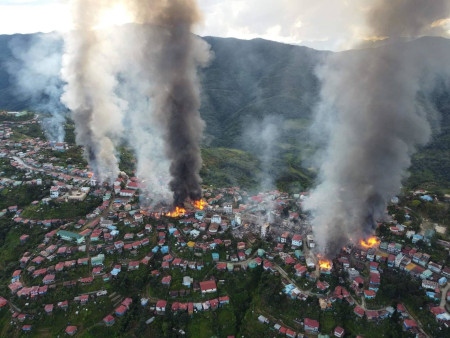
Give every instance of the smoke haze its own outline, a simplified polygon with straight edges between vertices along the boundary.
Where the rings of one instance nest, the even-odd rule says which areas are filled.
[[[412,155],[418,146],[426,144],[430,139],[432,132],[430,121],[435,114],[426,98],[427,91],[432,87],[435,73],[444,69],[449,74],[448,55],[441,50],[423,51],[407,45],[389,45],[331,56],[317,73],[322,82],[321,99],[317,112],[315,127],[326,133],[327,145],[321,157],[319,176],[320,182],[305,203],[305,208],[313,214],[313,229],[319,249],[322,253],[334,254],[349,241],[355,242],[374,233],[376,221],[383,218],[388,199],[400,191],[402,180],[406,177]],[[392,39],[418,37],[431,31],[435,36],[444,33],[433,23],[449,14],[449,2],[443,0],[428,2],[417,0],[384,1],[377,1],[374,7],[368,11],[367,22],[372,36]]]
[[[59,98],[62,92],[62,82],[60,77],[61,61],[61,50],[60,35],[53,33],[44,35],[39,34],[26,40],[21,36],[13,38],[9,45],[11,51],[14,59],[6,64],[6,68],[10,76],[14,81],[16,95],[27,100],[41,113],[47,115],[42,120],[44,132],[49,140],[55,142],[63,142],[65,134],[64,130],[65,116],[66,108],[60,103]]]
[[[247,147],[251,152],[256,154],[261,164],[261,170],[258,178],[260,191],[268,191],[275,188],[275,183],[276,175],[273,164],[276,158],[277,142],[279,142],[280,132],[283,127],[283,123],[282,119],[275,116],[267,116],[261,121],[252,121],[244,131],[244,139],[247,143]]]

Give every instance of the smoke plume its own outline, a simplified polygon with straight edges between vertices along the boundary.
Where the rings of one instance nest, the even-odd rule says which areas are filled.
[[[433,133],[430,123],[435,113],[427,99],[427,91],[431,88],[436,71],[449,72],[448,51],[438,48],[432,51],[427,49],[424,41],[402,42],[395,44],[387,44],[381,47],[349,52],[331,56],[317,73],[322,82],[321,102],[318,108],[315,125],[327,138],[326,148],[322,155],[319,174],[320,182],[304,205],[313,215],[313,229],[319,249],[322,253],[333,254],[350,241],[354,242],[373,234],[378,220],[383,218],[388,199],[399,191],[411,162],[411,157],[418,147],[427,143]],[[445,0],[428,2],[417,0],[379,0],[367,14],[368,29],[370,37],[392,40],[403,38],[415,38],[426,34],[439,35],[443,33],[435,23],[449,14],[449,2]]]
[[[154,29],[147,25],[131,25],[115,30],[114,35],[121,45],[124,41],[130,46],[122,52],[122,63],[120,67],[120,74],[119,95],[128,101],[124,123],[125,129],[131,131],[125,135],[126,142],[133,150],[136,157],[136,176],[140,179],[141,205],[153,207],[162,201],[164,204],[172,202],[172,194],[169,188],[170,177],[169,170],[170,164],[165,154],[162,130],[159,126],[153,111],[154,106],[149,93],[158,89],[158,84],[148,75],[154,72],[151,61],[154,57],[154,49],[148,48],[147,41],[153,40],[152,35],[156,34]]]
[[[261,170],[258,176],[260,191],[268,191],[275,188],[275,183],[276,175],[274,165],[274,161],[276,157],[276,152],[279,150],[277,144],[280,138],[280,131],[283,126],[283,120],[274,116],[267,116],[261,121],[252,121],[244,131],[244,139],[246,142],[248,150],[249,149],[256,154],[261,164]]]
[[[71,110],[76,132],[76,143],[85,147],[85,156],[91,168],[99,181],[111,181],[118,175],[118,159],[115,153],[116,146],[123,131],[122,124],[122,110],[125,103],[114,94],[117,86],[116,74],[117,64],[117,50],[111,45],[107,32],[96,29],[102,14],[109,3],[105,0],[72,0],[72,16],[74,29],[65,36],[65,52],[63,59],[62,77],[67,82],[61,101]]]
[[[61,67],[61,50],[60,35],[53,33],[48,34],[39,34],[29,37],[22,36],[14,37],[10,42],[9,47],[13,55],[13,59],[5,65],[14,84],[15,94],[21,98],[27,100],[31,107],[46,116],[42,120],[44,132],[50,141],[59,142],[63,142],[65,134],[64,129],[65,115],[66,109],[59,101],[63,85],[59,75]]]
[[[158,129],[160,128],[164,143],[165,152],[170,164],[169,170],[171,177],[169,186],[173,194],[173,205],[182,205],[186,199],[197,200],[201,198],[201,180],[199,173],[202,163],[200,149],[200,143],[204,127],[204,123],[199,114],[200,100],[199,82],[196,71],[198,66],[204,65],[208,62],[210,55],[209,49],[205,43],[190,32],[193,26],[200,21],[200,14],[194,0],[168,0],[152,1],[136,0],[130,2],[137,22],[148,25],[149,32],[141,42],[144,47],[143,55],[152,55],[138,66],[142,69],[141,76],[151,78],[152,85],[149,93],[152,111]]]

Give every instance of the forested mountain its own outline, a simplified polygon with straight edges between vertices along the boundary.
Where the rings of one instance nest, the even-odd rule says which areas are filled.
[[[258,39],[248,41],[231,38],[205,37],[214,54],[212,61],[200,74],[202,85],[202,101],[201,114],[206,123],[203,151],[204,166],[202,174],[206,184],[239,184],[257,187],[264,181],[284,189],[298,190],[310,186],[315,171],[311,168],[313,149],[308,131],[319,97],[320,83],[316,75],[316,69],[331,52],[317,50]],[[407,183],[411,186],[427,183],[450,189],[450,96],[446,84],[449,79],[443,79],[433,92],[433,105],[441,114],[440,131],[436,132],[433,141],[414,157],[411,177]],[[36,94],[32,95],[19,91],[14,74],[29,59],[20,57],[20,50],[28,51],[32,43],[46,39],[46,34],[28,35],[0,35],[0,109],[17,110],[42,110],[39,99],[47,100],[48,93],[40,96]],[[391,48],[407,48],[431,51],[435,48],[450,48],[450,41],[440,38],[422,38],[411,42],[395,42]],[[62,52],[62,41],[52,36],[50,41],[43,44],[53,54]],[[342,52],[342,57],[348,57],[349,53],[357,53],[361,51]]]

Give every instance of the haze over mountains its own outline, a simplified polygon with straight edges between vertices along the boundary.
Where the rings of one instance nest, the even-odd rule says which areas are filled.
[[[223,184],[275,185],[285,189],[300,189],[310,185],[314,172],[307,169],[312,166],[312,150],[317,145],[311,144],[308,128],[318,100],[320,84],[315,74],[316,68],[330,52],[257,39],[248,41],[229,38],[204,37],[214,53],[212,63],[201,72],[202,88],[202,99],[201,114],[206,123],[205,135],[203,143],[206,149],[203,153],[206,166],[202,173],[206,182],[210,180]],[[433,108],[440,112],[441,118],[440,132],[436,134],[432,142],[415,156],[409,184],[414,186],[421,183],[433,182],[441,186],[450,187],[450,110],[449,79],[442,79],[432,93]],[[15,110],[42,110],[41,98],[18,91],[14,79],[8,71],[12,63],[18,69],[24,69],[23,60],[17,57],[21,48],[26,51],[32,42],[43,36],[45,40],[48,35],[33,34],[29,35],[0,35],[0,109]],[[388,48],[417,49],[431,52],[437,48],[447,50],[450,56],[450,41],[442,38],[425,37],[411,42],[399,41],[392,43]],[[61,40],[51,38],[53,51],[61,51]],[[339,53],[344,57],[359,51],[348,51]],[[239,150],[234,151],[210,148],[234,148]]]

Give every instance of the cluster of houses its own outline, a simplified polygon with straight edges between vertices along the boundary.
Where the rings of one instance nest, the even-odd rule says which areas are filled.
[[[193,315],[195,313],[208,310],[215,310],[221,307],[225,306],[229,304],[230,300],[228,296],[222,296],[214,298],[200,302],[181,302],[175,301],[170,304],[167,300],[162,299],[157,301],[155,305],[151,308],[154,308],[157,315],[165,315],[169,310],[173,313],[183,312],[187,312],[189,315]]]
[[[19,267],[12,275],[9,289],[14,296],[35,300],[57,287],[70,287],[78,283],[86,285],[101,277],[105,283],[125,270],[131,271],[150,265],[156,254],[162,253],[161,269],[148,270],[150,274],[161,279],[161,284],[169,289],[172,282],[171,269],[200,270],[204,268],[204,255],[210,255],[218,271],[233,271],[261,266],[265,271],[276,272],[279,267],[273,260],[277,255],[286,266],[292,266],[293,276],[313,278],[309,271],[315,268],[315,262],[302,254],[303,245],[314,249],[314,236],[284,231],[277,236],[270,252],[259,249],[254,256],[245,241],[238,241],[235,248],[230,239],[221,239],[221,234],[231,228],[241,226],[243,215],[249,216],[254,212],[268,211],[272,218],[279,218],[289,198],[288,194],[275,191],[248,196],[246,192],[236,187],[217,189],[207,188],[203,194],[208,204],[205,210],[188,213],[177,222],[153,226],[144,222],[144,218],[154,216],[153,211],[132,203],[132,198],[137,194],[140,184],[136,177],[119,176],[110,189],[100,187],[87,170],[55,165],[56,158],[44,159],[39,152],[43,149],[65,151],[68,145],[51,143],[38,139],[29,139],[19,142],[11,142],[12,124],[5,121],[0,127],[0,157],[19,157],[21,161],[12,160],[11,164],[17,168],[47,174],[54,179],[49,198],[82,200],[88,193],[103,198],[103,203],[85,218],[67,225],[61,220],[47,220],[41,221],[21,218],[19,206],[12,206],[3,212],[15,213],[14,221],[20,225],[38,225],[54,229],[46,234],[42,243],[32,252],[25,252],[19,261]],[[341,254],[337,261],[348,274],[351,290],[368,300],[375,298],[380,286],[382,271],[379,263],[385,263],[388,267],[401,269],[422,280],[422,286],[430,298],[437,301],[443,297],[441,290],[450,276],[450,268],[432,261],[430,255],[410,246],[405,246],[398,242],[381,242],[378,247],[367,249],[357,247]],[[175,312],[186,311],[190,314],[200,311],[216,309],[229,303],[228,295],[199,302],[186,302],[159,300],[154,306],[156,314],[162,315],[169,311]],[[336,301],[347,301],[351,306],[356,303],[346,288],[339,286],[332,291],[327,281],[314,279],[316,288],[324,297],[320,297],[320,307],[325,310]],[[186,274],[182,284],[189,289],[192,285],[204,295],[218,291],[214,280],[195,282]],[[393,234],[410,238],[413,244],[421,240],[427,243],[432,235],[428,232],[423,235],[412,233],[399,223],[389,229]],[[379,311],[366,310],[356,305],[353,313],[358,317],[366,316],[370,320],[384,319],[392,313],[389,307]],[[103,319],[104,325],[113,325],[116,318],[124,315],[131,306],[130,298],[125,298],[114,311]],[[62,272],[80,268],[85,275],[74,280],[58,283]],[[289,283],[285,288],[285,294],[294,299],[305,300],[308,295]],[[319,333],[319,322],[305,317],[303,324],[305,333]],[[450,317],[444,309],[438,306],[430,309],[439,321],[450,324]],[[199,260],[186,260],[174,254],[175,249],[192,250]],[[278,332],[289,337],[301,337],[301,334],[277,323],[274,327]],[[105,267],[105,257],[118,253],[127,257],[126,262],[117,262]],[[367,279],[359,273],[366,265],[351,264],[350,254],[354,254],[357,261],[368,262],[369,272]],[[417,324],[404,312],[404,329],[413,332],[417,330]],[[72,184],[83,181],[89,182],[91,186],[74,191]],[[91,296],[85,294],[75,297],[74,302],[86,304]],[[221,246],[227,248],[226,261],[220,261],[218,250]],[[3,178],[0,182],[0,187],[14,185],[16,181]],[[24,285],[22,276],[26,273],[34,282],[32,286]],[[25,230],[19,240],[23,245],[30,239]],[[333,331],[336,337],[344,336],[343,328],[338,327]],[[44,310],[47,314],[53,312],[54,304],[45,304]],[[56,308],[64,309],[69,304],[67,300],[57,303]],[[299,213],[289,212],[289,220],[299,220]],[[31,184],[42,184],[42,179],[30,180]],[[76,333],[76,326],[71,326],[67,334]],[[260,316],[260,322],[269,323],[265,317]],[[233,208],[231,201],[238,202],[238,208]],[[28,316],[18,313],[18,317],[25,320]],[[0,296],[0,308],[6,305]],[[330,273],[330,269],[320,271],[324,274]],[[33,120],[19,123],[38,123]],[[173,289],[171,297],[178,297]],[[27,323],[23,330],[31,330]],[[145,249],[152,244],[153,249]],[[80,253],[83,257],[75,259]]]
[[[272,326],[273,330],[280,335],[285,336],[289,338],[301,338],[306,337],[307,334],[318,335],[319,333],[319,326],[320,326],[318,321],[310,318],[304,318],[302,322],[303,328],[305,334],[299,333],[292,329],[285,326],[285,325],[278,323],[274,323],[276,324],[271,323],[269,319],[262,315],[258,315],[258,320],[260,323]],[[333,331],[333,336],[339,338],[344,337],[345,333],[345,329],[337,325]],[[328,335],[325,336],[329,337]]]

